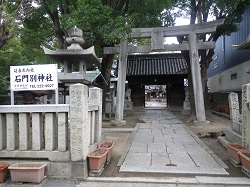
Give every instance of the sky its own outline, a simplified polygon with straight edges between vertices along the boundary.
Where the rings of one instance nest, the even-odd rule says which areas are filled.
[[[189,19],[177,18],[176,18],[175,22],[175,26],[185,25],[189,25],[190,20]],[[178,44],[178,42],[176,38],[177,37],[169,37],[165,38],[165,44],[172,44],[175,43],[173,44]]]

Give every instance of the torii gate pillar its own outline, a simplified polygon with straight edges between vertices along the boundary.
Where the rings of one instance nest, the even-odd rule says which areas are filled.
[[[195,103],[196,115],[197,121],[194,121],[195,124],[199,124],[200,125],[204,124],[209,124],[209,121],[206,120],[206,117],[204,103],[204,99],[202,85],[201,77],[199,60],[198,47],[198,39],[196,34],[194,33],[192,33],[188,35],[189,47],[189,53],[191,68],[192,79],[194,94]]]
[[[127,37],[125,37],[121,39],[120,47],[118,71],[117,93],[116,98],[116,103],[115,120],[113,120],[112,119],[111,124],[119,126],[126,125],[126,121],[124,119],[123,121],[124,105],[125,90],[126,76],[127,62],[128,46],[128,42]]]

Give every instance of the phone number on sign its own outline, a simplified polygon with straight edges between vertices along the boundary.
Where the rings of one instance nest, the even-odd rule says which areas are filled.
[[[38,83],[37,88],[47,88],[54,87],[54,84],[39,84]]]

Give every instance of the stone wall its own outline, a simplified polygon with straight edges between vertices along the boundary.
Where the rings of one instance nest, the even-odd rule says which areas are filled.
[[[48,105],[0,105],[0,162],[4,161],[10,164],[21,162],[41,162],[47,164],[46,173],[47,177],[60,177],[67,178],[69,177],[85,179],[88,175],[88,171],[87,154],[96,148],[100,142],[101,138],[102,90],[98,88],[88,88],[86,85],[78,84],[70,86],[70,104]]]

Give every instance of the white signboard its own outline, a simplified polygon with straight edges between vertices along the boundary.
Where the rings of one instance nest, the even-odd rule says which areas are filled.
[[[57,68],[57,64],[43,64],[45,65],[40,65],[10,66],[10,79],[11,91],[15,91],[34,90],[54,90],[58,88]]]

